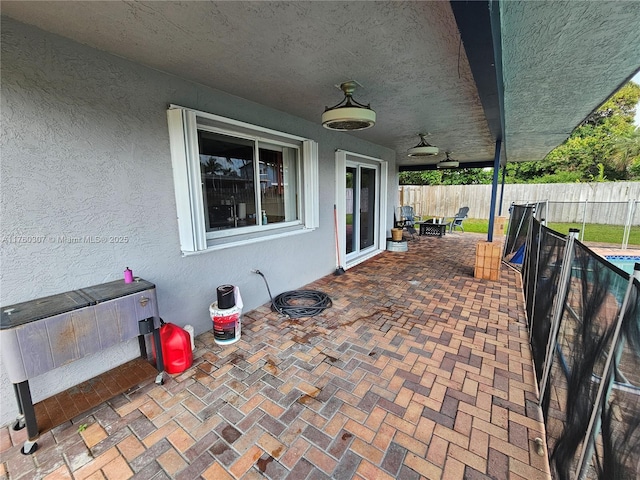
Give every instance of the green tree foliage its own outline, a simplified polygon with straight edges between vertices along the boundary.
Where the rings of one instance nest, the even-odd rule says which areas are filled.
[[[508,163],[505,183],[562,183],[629,180],[640,180],[640,130],[634,126],[635,109],[640,99],[640,86],[633,82],[629,82],[584,120],[564,143],[553,150],[542,160],[526,162]],[[400,183],[418,185],[478,184],[491,183],[492,169],[461,169],[457,170],[417,172],[404,172],[400,174]]]
[[[509,172],[508,180],[517,182],[538,183],[563,183],[581,181],[587,182],[596,181],[635,180],[640,178],[640,140],[634,125],[635,108],[640,98],[640,85],[629,82],[582,122],[565,142],[553,150],[542,161],[524,162],[508,166]]]
[[[636,128],[631,132],[618,137],[611,159],[619,170],[628,170],[631,179],[640,179],[640,128]]]
[[[538,174],[547,175],[556,175],[561,172],[570,172],[577,176],[579,181],[616,180],[630,180],[635,178],[631,166],[640,161],[638,148],[632,148],[638,139],[634,124],[635,109],[640,97],[640,86],[630,81],[598,109],[586,118],[563,144],[552,151],[540,162],[527,162],[535,163]]]
[[[491,184],[493,168],[472,169],[470,168],[462,168],[460,169],[434,170],[411,172],[400,172],[400,184],[407,185],[461,185],[484,184]]]
[[[471,169],[473,168],[461,168],[463,169],[442,170],[442,184],[449,185],[455,185],[490,184],[492,180],[493,168]]]
[[[442,176],[440,171],[432,170],[428,170],[426,171],[419,171],[401,172],[399,175],[399,183],[406,185],[437,185],[441,184]]]

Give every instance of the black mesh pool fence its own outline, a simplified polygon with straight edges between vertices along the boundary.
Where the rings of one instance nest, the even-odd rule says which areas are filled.
[[[580,242],[552,230],[531,219],[523,272],[523,284],[535,371],[540,391],[545,393],[540,403],[546,428],[547,443],[553,477],[560,480],[579,479],[623,480],[640,479],[640,282],[629,278],[629,274],[612,265]],[[562,268],[564,260],[570,268]]]

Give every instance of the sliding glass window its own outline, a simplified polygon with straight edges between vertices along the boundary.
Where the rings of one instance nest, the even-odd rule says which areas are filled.
[[[198,142],[206,232],[216,232],[253,226],[262,226],[299,220],[299,209],[297,204],[299,148],[263,142],[253,139],[243,139],[211,131],[198,130]]]

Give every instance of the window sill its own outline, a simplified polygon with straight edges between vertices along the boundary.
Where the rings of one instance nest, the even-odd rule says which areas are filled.
[[[306,228],[301,226],[292,230],[274,232],[257,237],[242,239],[230,240],[223,243],[212,243],[209,241],[206,250],[202,250],[193,252],[182,252],[182,257],[204,254],[217,251],[254,244],[277,239],[313,232],[316,228]]]

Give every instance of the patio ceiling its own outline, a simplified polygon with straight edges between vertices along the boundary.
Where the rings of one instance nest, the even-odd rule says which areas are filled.
[[[353,98],[371,105],[379,118],[374,128],[349,134],[395,150],[400,170],[431,167],[450,150],[452,158],[478,167],[493,161],[496,139],[502,140],[507,161],[538,160],[568,137],[573,129],[640,68],[640,2],[586,2],[530,1],[488,2],[133,2],[116,1],[30,2],[2,1],[2,14],[107,52],[318,123],[325,106],[336,105],[343,95],[335,86],[352,79],[361,84]],[[439,156],[415,160],[406,155],[407,150],[418,143],[418,133],[429,132],[428,142],[441,148]]]

